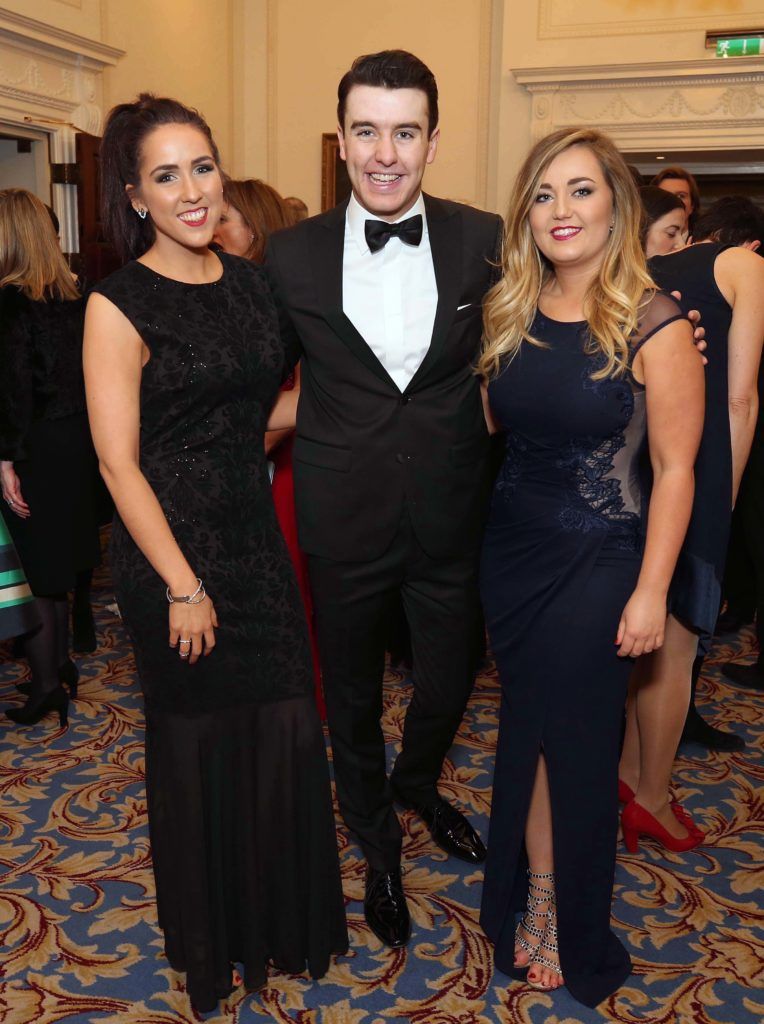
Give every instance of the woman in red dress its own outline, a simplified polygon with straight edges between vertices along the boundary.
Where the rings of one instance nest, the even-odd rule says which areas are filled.
[[[277,191],[259,179],[228,180],[225,185],[226,206],[213,239],[227,252],[262,263],[267,240],[272,232],[291,226],[294,222],[294,215]],[[312,601],[307,570],[307,561],[298,544],[292,464],[293,430],[279,430],[266,432],[266,453],[274,466],[272,492],[277,518],[289,551],[305,606],[312,647],[316,700],[323,721],[326,716],[321,681],[319,657],[313,619]],[[282,386],[282,391],[299,387],[299,364]]]

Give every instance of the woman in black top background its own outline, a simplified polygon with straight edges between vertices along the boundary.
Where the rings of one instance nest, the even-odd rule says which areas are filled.
[[[77,671],[68,654],[68,590],[74,589],[77,573],[99,564],[99,547],[94,494],[95,466],[86,413],[81,361],[83,305],[77,286],[61,253],[49,213],[38,197],[23,189],[0,190],[0,474],[3,497],[8,507],[7,524],[36,600],[42,626],[25,637],[24,645],[32,676],[27,705],[7,711],[8,717],[21,724],[35,723],[50,711],[57,711],[62,725],[66,722],[68,696],[59,683],[62,678],[76,694]]]
[[[669,592],[666,640],[662,650],[638,662],[632,681],[625,737],[619,772],[621,798],[626,804],[622,816],[627,845],[634,850],[639,835],[650,835],[670,850],[688,850],[704,841],[704,835],[670,794],[672,766],[690,701],[693,661],[708,650],[718,614],[732,510],[751,446],[757,415],[757,376],[764,334],[764,263],[749,250],[715,241],[700,219],[696,231],[703,240],[674,253],[650,259],[649,271],[660,288],[681,292],[683,307],[699,309],[706,334],[706,412],[702,439],[695,466],[695,493],[691,519]]]

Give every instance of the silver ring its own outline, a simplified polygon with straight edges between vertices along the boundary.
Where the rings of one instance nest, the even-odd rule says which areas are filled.
[[[190,644],[192,643],[191,639],[179,639],[179,644]]]
[[[189,653],[187,653],[179,652],[179,657],[183,659],[188,659],[189,657]]]

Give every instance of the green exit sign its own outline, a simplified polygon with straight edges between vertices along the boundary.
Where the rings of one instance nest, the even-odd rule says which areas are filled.
[[[717,39],[716,48],[716,56],[723,58],[741,56],[754,56],[764,54],[764,40],[760,37],[753,37],[751,38],[741,38]]]

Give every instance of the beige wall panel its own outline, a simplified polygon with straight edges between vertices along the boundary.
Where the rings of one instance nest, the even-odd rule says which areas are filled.
[[[2,7],[13,12],[57,28],[93,39],[101,39],[102,24],[101,19],[101,10],[102,0],[2,0]]]
[[[499,124],[499,147],[496,191],[500,210],[506,205],[514,178],[531,141],[531,105],[528,93],[513,80],[512,69],[584,66],[623,66],[671,61],[709,61],[709,69],[720,63],[713,52],[704,48],[706,30],[764,28],[764,3],[760,0],[585,0],[526,0],[522,4],[509,0],[503,0],[505,6]]]
[[[761,28],[764,15],[761,0],[593,0],[584,4],[577,0],[539,0],[539,38],[574,38],[582,36],[654,34],[656,30],[666,32],[708,31],[735,28]]]
[[[230,159],[232,149],[233,123],[230,6],[229,0],[103,0],[104,22],[104,41],[127,51],[116,67],[106,71],[104,77],[104,104],[106,112],[114,104],[132,100],[142,90],[171,96],[199,109],[210,124],[221,152],[224,164]]]
[[[505,34],[506,54],[513,62],[509,67],[529,67],[609,64],[706,58],[712,62],[717,59],[704,46],[706,30],[764,27],[764,3],[760,0],[586,0],[528,0],[522,5],[505,0]]]
[[[439,83],[442,139],[435,163],[427,170],[426,188],[435,194],[471,202],[479,201],[485,189],[484,142],[479,125],[485,97],[481,98],[481,29],[492,5],[481,0],[389,0],[381,5],[359,5],[357,0],[333,0],[327,3],[314,3],[303,0],[279,0],[271,6],[277,20],[270,33],[275,46],[271,103],[273,126],[271,137],[273,149],[270,171],[274,184],[282,193],[303,196],[313,214],[320,209],[321,133],[333,131],[336,124],[336,90],[339,79],[357,55],[389,48],[405,48],[419,55],[431,68]]]

